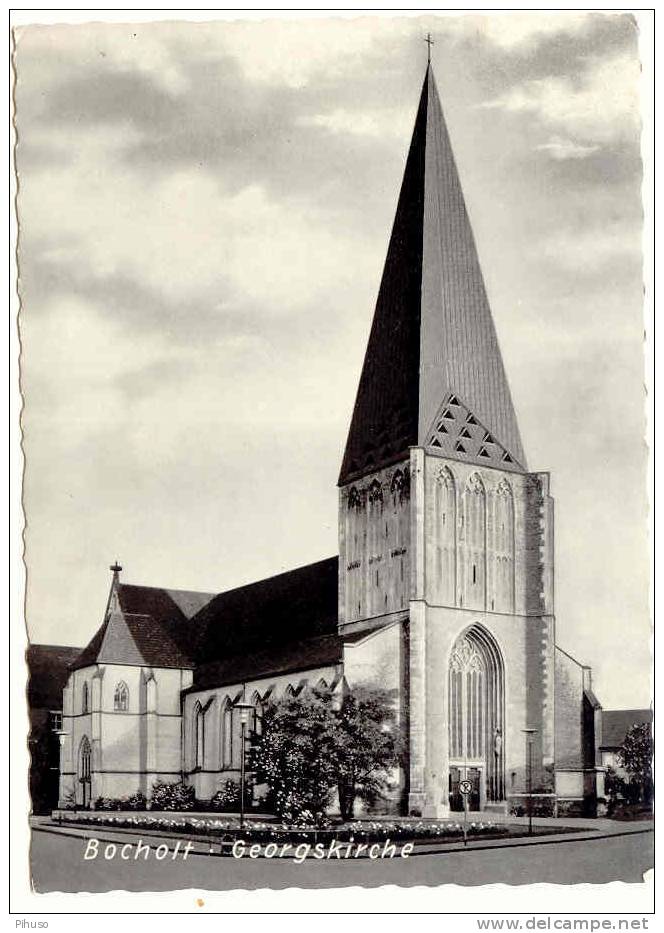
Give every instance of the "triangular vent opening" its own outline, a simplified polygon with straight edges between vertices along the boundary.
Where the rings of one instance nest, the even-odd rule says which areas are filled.
[[[463,428],[463,430],[461,431],[459,436],[463,438],[471,439],[472,437],[471,433],[469,432],[467,428]]]
[[[466,449],[463,444],[459,441],[455,444],[455,451],[460,452],[466,453]]]
[[[492,436],[489,432],[486,432],[483,438],[483,442],[488,443],[495,443],[495,442]]]
[[[451,396],[450,401],[449,399],[449,404],[454,405],[459,407],[460,403],[456,397],[457,396]]]
[[[514,461],[513,460],[509,453],[505,452],[502,458],[504,462],[512,463]]]
[[[456,419],[455,418],[454,414],[449,411],[449,409],[446,409],[444,412],[442,417],[446,419],[452,420]]]
[[[447,428],[444,424],[443,422],[442,422],[438,424],[437,429],[440,433],[447,434],[448,434],[448,432]]]
[[[442,446],[440,442],[435,436],[431,442],[431,446],[438,447],[440,448]]]
[[[485,447],[482,446],[479,451],[478,456],[480,456],[486,458],[490,458],[490,454],[488,452]]]
[[[473,425],[477,425],[477,422],[473,415],[469,413],[466,419],[466,423],[469,424]]]

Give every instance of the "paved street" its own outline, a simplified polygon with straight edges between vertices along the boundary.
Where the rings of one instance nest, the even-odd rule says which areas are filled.
[[[37,892],[103,892],[112,890],[159,891],[192,888],[208,890],[301,887],[336,887],[352,885],[376,886],[384,884],[415,885],[438,885],[446,883],[473,885],[501,882],[511,884],[548,883],[601,883],[617,880],[641,882],[644,872],[653,864],[653,833],[645,828],[641,832],[596,839],[569,840],[487,849],[472,849],[377,862],[362,860],[346,862],[308,860],[300,864],[285,859],[259,860],[223,858],[192,854],[187,860],[142,861],[102,860],[83,860],[86,840],[34,829],[32,835],[33,884]]]

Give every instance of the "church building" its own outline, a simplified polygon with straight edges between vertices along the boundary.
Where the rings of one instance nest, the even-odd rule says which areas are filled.
[[[439,818],[461,807],[460,780],[471,781],[471,810],[506,809],[523,798],[529,776],[533,790],[555,802],[559,812],[592,811],[604,788],[599,760],[601,708],[592,692],[591,671],[556,645],[554,610],[554,508],[549,473],[529,470],[460,182],[431,66],[427,66],[338,484],[339,556],[220,594],[125,584],[115,564],[106,612],[99,630],[73,664],[63,695],[60,802],[89,806],[99,797],[126,797],[139,790],[148,796],[154,781],[186,781],[200,799],[209,799],[228,779],[239,780],[241,748],[237,702],[253,703],[259,726],[261,709],[269,699],[322,684],[342,690],[362,682],[394,688],[409,753],[384,810]]]

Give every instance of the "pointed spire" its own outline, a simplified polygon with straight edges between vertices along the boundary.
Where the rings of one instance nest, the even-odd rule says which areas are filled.
[[[517,467],[527,467],[471,228],[430,62],[426,71],[356,401],[340,477],[340,484],[406,457],[410,446],[428,444],[442,405],[451,394],[459,396],[472,414],[510,455]]]

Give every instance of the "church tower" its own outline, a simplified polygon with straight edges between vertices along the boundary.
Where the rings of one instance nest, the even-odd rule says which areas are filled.
[[[460,780],[471,781],[471,808],[504,807],[509,796],[525,791],[527,743],[531,742],[532,783],[553,790],[553,508],[547,473],[529,473],[453,152],[430,64],[425,76],[339,479],[339,628],[344,640],[347,677],[366,680],[370,670],[382,682],[395,670],[402,719],[409,736],[409,765],[403,777],[403,800],[410,813],[440,816],[461,807]]]

